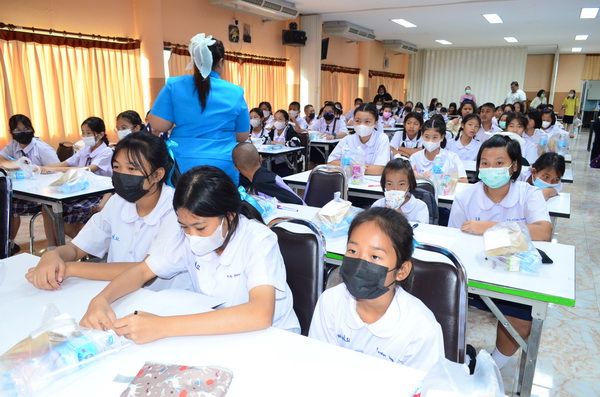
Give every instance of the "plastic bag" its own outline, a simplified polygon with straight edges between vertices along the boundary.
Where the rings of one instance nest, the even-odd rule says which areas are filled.
[[[92,173],[88,168],[71,168],[56,180],[49,184],[49,189],[54,192],[61,192],[67,194],[87,189],[89,186]]]
[[[485,250],[485,254],[492,265],[494,269],[510,271],[522,271],[532,273],[538,272],[542,264],[542,260],[541,256],[533,244],[527,227],[522,222],[501,222],[483,233]]]
[[[448,196],[454,194],[459,177],[458,174],[458,165],[448,156],[444,153],[442,153],[437,155],[434,161],[431,174],[438,195]]]
[[[362,184],[364,181],[364,177],[366,166],[365,167],[366,159],[366,155],[364,151],[361,147],[357,147],[359,148],[351,155],[351,162],[349,180],[349,184],[358,185]]]
[[[260,208],[261,209],[257,208],[261,214],[263,218],[267,218],[274,213],[277,207],[278,202],[277,198],[273,197],[268,198],[261,196],[256,195],[252,195],[252,196]]]
[[[362,210],[351,206],[351,202],[341,199],[341,192],[336,192],[333,200],[326,204],[322,209],[318,211],[312,221],[318,226],[325,237],[332,238],[339,237],[347,235],[350,224],[355,215]]]
[[[476,367],[473,375],[470,375],[467,365],[452,362],[444,358],[439,361],[432,367],[423,380],[421,397],[463,397],[467,396],[474,397],[504,397],[504,387],[501,375],[497,367],[490,354],[486,350],[481,350],[477,356]]]
[[[14,179],[27,179],[34,178],[42,172],[40,167],[32,163],[31,159],[27,157],[22,157],[15,161],[14,165],[20,169],[14,170]]]
[[[124,346],[118,336],[112,331],[102,331],[80,327],[74,319],[65,314],[59,314],[54,306],[50,305],[46,310],[47,314],[41,326],[27,337],[18,343],[0,357],[0,396],[27,396],[41,390],[63,378],[67,375],[82,368],[92,362],[111,353],[117,352]]]

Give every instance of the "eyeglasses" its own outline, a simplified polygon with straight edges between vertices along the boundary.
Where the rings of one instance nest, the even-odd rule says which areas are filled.
[[[15,134],[22,133],[31,133],[34,132],[30,129],[18,130],[20,129],[15,129],[11,132]]]

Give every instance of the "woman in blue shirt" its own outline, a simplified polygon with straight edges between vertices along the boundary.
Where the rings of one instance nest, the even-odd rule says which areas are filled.
[[[212,165],[220,168],[228,174],[237,185],[239,175],[234,167],[231,154],[237,142],[246,142],[250,128],[249,114],[242,87],[233,84],[221,79],[220,75],[223,69],[225,50],[222,42],[204,34],[198,34],[191,39],[189,50],[193,60],[194,76],[187,75],[170,78],[159,94],[151,110],[149,121],[156,134],[167,131],[173,127],[170,138],[178,145],[172,148],[181,174],[197,165]]]

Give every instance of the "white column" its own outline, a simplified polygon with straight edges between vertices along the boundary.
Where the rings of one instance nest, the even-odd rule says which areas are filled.
[[[552,104],[554,103],[554,99],[557,79],[558,75],[559,61],[560,56],[559,51],[557,46],[556,51],[554,57],[554,62],[551,81],[550,92],[550,96],[548,99],[548,104]]]
[[[306,32],[307,39],[305,47],[301,47],[300,56],[300,101],[302,105],[311,104],[317,109],[321,107],[320,90],[321,62],[322,23],[322,15],[300,16],[300,29]]]

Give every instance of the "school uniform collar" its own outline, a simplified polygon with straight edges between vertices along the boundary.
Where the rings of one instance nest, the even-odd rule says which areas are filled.
[[[103,141],[100,146],[99,146],[94,150],[92,152],[92,148],[89,146],[86,147],[89,148],[90,152],[89,156],[90,158],[94,158],[102,153],[107,146]]]
[[[237,228],[235,232],[231,237],[226,247],[221,254],[218,259],[220,265],[225,266],[230,266],[238,256],[239,244],[238,237],[243,233],[247,226],[247,222],[252,222],[244,216],[240,214],[239,217],[239,222]],[[215,255],[216,257],[216,252],[212,252],[207,255]]]
[[[410,195],[408,201],[405,202],[404,205],[401,206],[402,211],[405,212],[409,213],[413,211],[414,210],[417,203],[416,198],[412,195]]]
[[[173,195],[172,188],[163,183],[159,199],[154,208],[149,214],[144,217],[139,216],[135,203],[126,202],[122,209],[121,214],[122,220],[126,223],[132,223],[140,219],[148,225],[153,226],[159,224],[165,212],[165,210],[170,208]]]
[[[358,330],[364,327],[367,327],[371,333],[380,338],[389,338],[393,336],[401,319],[401,311],[398,296],[406,292],[400,287],[396,287],[395,295],[390,305],[382,317],[372,324],[365,323],[360,317],[356,309],[356,300],[344,286],[345,290],[346,298],[351,301],[351,306],[349,315],[345,316],[346,325],[352,329]]]
[[[508,194],[504,198],[501,202],[496,204],[508,209],[517,206],[519,198],[517,182],[510,181],[509,183],[510,185]],[[495,203],[489,198],[485,192],[483,182],[478,182],[478,186],[479,192],[477,192],[478,202],[479,207],[484,211],[491,210],[496,203]]]
[[[27,155],[31,153],[34,149],[36,145],[36,139],[38,139],[34,137],[30,144],[28,145],[24,148],[22,148],[18,142],[14,141],[16,143],[18,150],[20,150],[25,154]]]
[[[379,134],[380,132],[374,130],[371,135],[369,139],[366,143],[364,143],[360,140],[360,136],[357,134],[353,134],[355,137],[357,145],[363,145],[369,147],[375,146],[377,138],[376,134]]]

